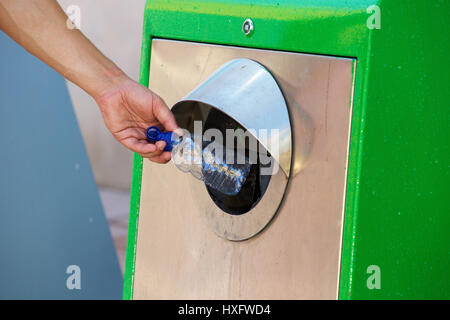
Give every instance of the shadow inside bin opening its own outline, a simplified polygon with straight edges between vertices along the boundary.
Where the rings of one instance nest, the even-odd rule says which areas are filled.
[[[256,164],[251,165],[250,172],[239,193],[233,196],[227,195],[210,187],[205,185],[207,192],[213,201],[223,212],[233,215],[241,215],[248,212],[257,205],[264,195],[268,187],[272,175],[261,175],[261,168],[270,166],[273,161],[266,165],[262,164],[258,153]],[[220,131],[225,138],[226,136],[226,129],[241,129],[245,130],[239,123],[221,111],[206,104],[190,101],[177,106],[173,110],[179,126],[191,132],[194,131],[193,121],[202,121],[203,133],[209,129],[216,129]],[[259,149],[263,146],[256,141],[250,141],[250,139],[257,139],[250,135],[247,135],[245,141],[245,155],[249,158],[249,146],[257,144]],[[236,140],[234,146],[238,145]]]

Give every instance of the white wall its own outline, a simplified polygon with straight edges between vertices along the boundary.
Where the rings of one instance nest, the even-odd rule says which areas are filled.
[[[133,79],[138,80],[142,28],[145,0],[58,0],[64,11],[71,5],[79,5],[81,16],[81,31],[107,56],[112,60]],[[79,123],[97,184],[101,186],[124,189],[129,189],[131,180],[132,164],[132,153],[115,140],[104,125],[99,111],[93,99],[82,90],[68,81],[69,91]]]

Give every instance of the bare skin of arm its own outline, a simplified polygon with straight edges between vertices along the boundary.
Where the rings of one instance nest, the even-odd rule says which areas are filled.
[[[110,60],[106,57],[77,29],[70,29],[66,26],[67,16],[55,0],[0,0],[0,28],[29,52],[50,66],[63,76],[83,89],[97,102],[101,112],[106,126],[117,140],[129,149],[154,162],[165,163],[170,160],[170,152],[162,152],[166,142],[161,141],[154,144],[148,143],[145,136],[145,129],[152,125],[157,125],[169,131],[178,130],[174,116],[161,98],[153,92],[131,79]]]

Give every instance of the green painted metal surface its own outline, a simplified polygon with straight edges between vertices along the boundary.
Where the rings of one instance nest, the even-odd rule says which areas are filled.
[[[357,58],[354,101],[349,156],[339,299],[356,299],[450,298],[450,284],[448,272],[450,268],[450,201],[447,194],[450,186],[449,113],[449,51],[447,17],[450,7],[450,1],[346,0],[260,1],[180,1],[151,0],[147,2],[144,21],[140,79],[142,84],[148,85],[151,39],[153,37],[318,54]],[[135,156],[124,292],[124,299],[132,299],[132,291],[142,168],[142,158]],[[372,265],[380,266],[381,289],[371,289],[367,285],[367,268]],[[381,10],[381,29],[369,29],[366,23],[371,14],[365,10],[375,3]],[[242,23],[248,16],[254,21],[255,32],[246,38],[241,31]]]

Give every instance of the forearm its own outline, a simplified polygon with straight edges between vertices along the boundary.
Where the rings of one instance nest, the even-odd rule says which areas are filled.
[[[145,131],[150,126],[159,125],[169,131],[177,130],[178,126],[172,113],[162,99],[147,88],[129,78],[111,61],[107,58],[78,30],[67,28],[67,17],[55,0],[0,0],[0,28],[28,51],[49,65],[66,78],[78,85],[95,99],[99,107],[106,125],[116,139],[126,147],[146,158],[159,163],[165,163],[170,160],[171,152],[162,152],[166,144],[162,141],[152,144],[147,141]]]
[[[67,17],[55,0],[0,0],[0,28],[28,51],[53,68],[64,77],[78,85],[94,98],[98,98],[101,94],[121,81],[125,76],[121,70],[111,61],[107,58],[77,29],[70,29],[66,27]]]

